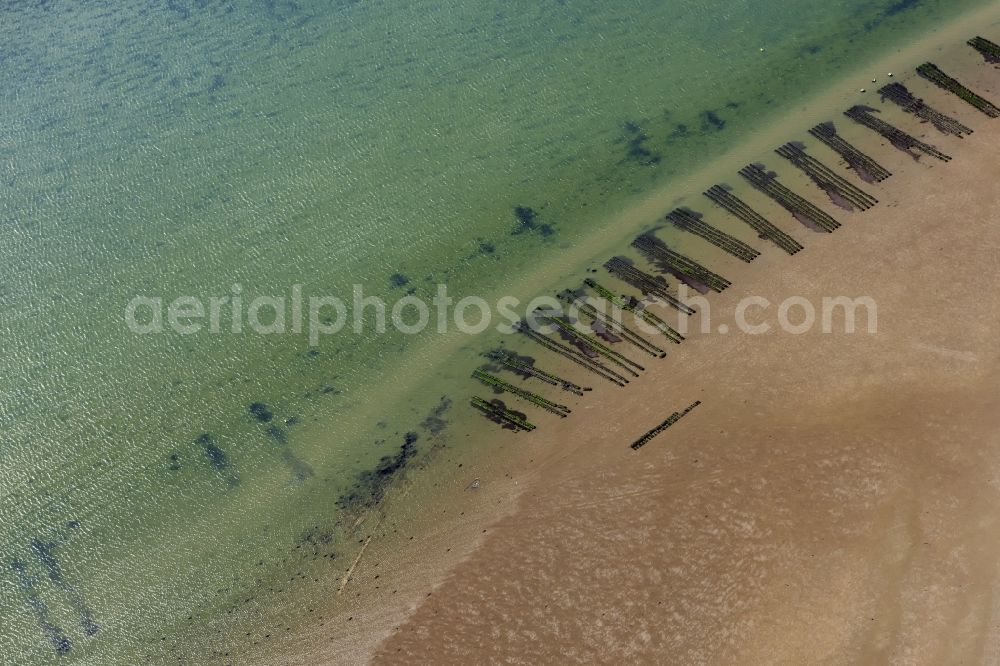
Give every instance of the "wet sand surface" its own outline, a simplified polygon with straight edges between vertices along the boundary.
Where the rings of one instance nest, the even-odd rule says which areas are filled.
[[[845,223],[833,235],[810,234],[756,196],[751,204],[803,240],[807,248],[791,258],[757,240],[765,255],[746,268],[733,261],[712,265],[735,283],[725,294],[710,297],[713,328],[728,323],[731,333],[696,334],[664,362],[622,391],[604,388],[561,423],[548,422],[529,438],[533,464],[524,471],[516,510],[491,525],[480,546],[446,576],[379,648],[375,663],[975,664],[1000,662],[1000,416],[998,346],[1000,267],[1000,125],[941,91],[907,80],[930,104],[976,129],[969,139],[946,137],[885,105],[885,119],[954,155],[954,162],[913,161],[876,136],[835,117],[852,142],[895,173],[879,186],[857,183],[881,200],[872,211],[852,215],[839,210],[772,155],[784,181]],[[845,334],[837,316],[833,333],[736,333],[732,313],[740,297],[761,295],[775,304],[760,318],[777,328],[777,303],[798,295],[819,306],[824,296],[872,297],[877,304],[877,334],[867,333],[862,312],[856,334]],[[1000,98],[1000,71],[978,63],[967,53],[947,69],[988,97]],[[703,404],[636,452],[629,444],[695,399]],[[813,141],[809,151],[829,165],[838,159]],[[702,205],[716,219],[725,214]]]

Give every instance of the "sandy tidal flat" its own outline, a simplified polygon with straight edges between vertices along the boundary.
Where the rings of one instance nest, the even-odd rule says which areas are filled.
[[[964,140],[945,136],[884,104],[885,119],[954,155],[952,163],[911,159],[864,129],[850,139],[895,173],[881,186],[862,185],[881,200],[873,211],[851,215],[831,207],[813,187],[810,197],[845,223],[832,235],[809,234],[790,225],[807,249],[789,258],[769,247],[759,265],[727,268],[736,286],[711,300],[715,323],[729,323],[738,299],[757,294],[776,304],[793,295],[819,303],[823,296],[870,296],[878,305],[877,332],[754,335],[740,333],[695,335],[669,361],[618,393],[608,390],[564,422],[531,435],[536,463],[516,511],[493,526],[483,545],[458,566],[382,645],[376,663],[989,664],[1000,662],[1000,367],[996,340],[1000,316],[1000,179],[996,178],[1000,125],[938,89],[909,81],[928,103],[974,127],[975,135]],[[988,97],[1000,98],[1000,73],[967,54],[947,68]],[[637,452],[628,445],[670,414],[699,399],[701,406]],[[826,163],[837,163],[832,154],[810,147]]]

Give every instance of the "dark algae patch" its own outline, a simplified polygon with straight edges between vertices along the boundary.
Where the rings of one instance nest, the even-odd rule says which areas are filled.
[[[50,580],[68,601],[70,606],[77,614],[80,627],[86,637],[97,635],[100,627],[94,620],[92,611],[80,592],[66,579],[59,562],[54,553],[55,543],[44,542],[34,538],[31,542],[31,549],[37,559],[45,570]]]
[[[866,30],[871,31],[878,27],[887,19],[891,19],[923,5],[922,0],[897,0],[890,4],[876,17],[865,23]]]
[[[277,425],[271,425],[266,429],[265,434],[271,439],[277,443],[283,445],[287,443],[288,439],[286,431]]]
[[[727,122],[720,118],[714,110],[705,110],[700,115],[702,132],[719,131],[723,130]]]
[[[217,472],[224,476],[228,476],[229,485],[237,485],[239,482],[239,477],[229,472],[231,468],[231,464],[226,454],[215,442],[214,438],[208,433],[203,433],[196,438],[194,443],[200,447],[212,468]]]
[[[324,555],[330,559],[335,559],[336,555],[330,551],[330,547],[334,544],[335,538],[334,532],[329,529],[324,529],[317,525],[304,533],[299,539],[300,544],[310,547],[313,553],[317,554],[323,551],[329,551]]]
[[[207,433],[204,433],[194,440],[196,444],[202,447],[213,468],[219,471],[225,470],[229,467],[229,463],[225,454],[215,443],[211,435]]]
[[[281,447],[281,457],[284,464],[288,467],[296,481],[303,481],[315,475],[313,468],[307,463],[293,453],[291,449],[286,446],[288,442],[288,434],[285,429],[277,425],[270,425],[265,430],[265,435],[273,442]]]
[[[389,279],[391,285],[397,288],[402,287],[408,284],[410,280],[407,276],[401,273],[394,273]]]
[[[319,396],[332,396],[339,395],[343,392],[338,388],[329,383],[323,383],[315,389],[307,391],[303,395],[304,398],[309,399],[313,399]]]
[[[342,495],[337,502],[338,507],[345,510],[356,510],[373,507],[379,504],[393,480],[405,469],[417,452],[416,443],[419,437],[414,431],[405,435],[403,444],[395,455],[383,456],[375,468],[360,473],[352,490]]]
[[[517,223],[510,235],[521,235],[525,233],[537,232],[543,237],[548,237],[554,234],[554,229],[551,225],[537,222],[538,213],[530,207],[518,206],[514,208],[514,213]]]
[[[257,420],[264,423],[272,421],[274,415],[267,404],[260,402],[253,402],[248,409],[249,413]]]
[[[898,0],[887,7],[884,13],[885,16],[890,17],[907,11],[914,8],[919,5],[920,5],[922,0]]]
[[[533,229],[535,226],[535,220],[537,217],[537,213],[532,208],[521,206],[517,206],[514,210],[515,216],[522,227],[529,230]]]
[[[443,415],[449,410],[452,405],[452,400],[446,396],[443,395],[438,405],[433,408],[425,419],[419,425],[432,436],[438,435],[447,427],[447,421],[443,420]]]
[[[289,469],[295,481],[302,482],[315,475],[313,468],[307,463],[297,456],[289,448],[283,448],[281,454],[282,460]]]
[[[72,643],[63,628],[56,624],[47,605],[43,600],[36,588],[37,578],[31,575],[25,562],[19,560],[15,560],[10,563],[10,569],[22,593],[26,605],[34,617],[39,629],[57,654],[64,655],[72,649]]]
[[[662,161],[662,155],[650,149],[647,145],[649,137],[638,124],[632,121],[626,121],[623,126],[625,131],[626,156],[624,160],[644,166],[654,166],[658,164]]]

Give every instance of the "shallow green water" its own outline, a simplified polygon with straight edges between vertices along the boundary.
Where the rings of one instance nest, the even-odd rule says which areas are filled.
[[[288,579],[344,569],[356,544],[341,543],[343,523],[377,502],[386,484],[436,446],[456,446],[471,386],[460,382],[479,347],[471,341],[451,363],[428,355],[420,390],[404,391],[396,370],[428,337],[340,333],[311,348],[305,335],[132,335],[124,323],[125,306],[134,295],[220,297],[238,283],[246,297],[287,294],[296,283],[308,294],[350,295],[351,284],[393,299],[409,291],[428,297],[441,281],[455,294],[494,294],[546,256],[579,242],[622,202],[717,154],[785,105],[866,57],[975,2],[746,2],[626,0],[622,2],[264,2],[245,5],[208,1],[152,3],[8,2],[0,15],[0,155],[0,331],[4,344],[0,386],[0,664],[176,662],[178,635],[190,663],[214,663],[205,646],[240,648],[235,626],[219,619],[247,598],[262,610]],[[538,211],[532,228],[520,228],[513,213],[518,205]],[[265,611],[241,624],[273,625]],[[401,450],[406,432],[418,438]]]

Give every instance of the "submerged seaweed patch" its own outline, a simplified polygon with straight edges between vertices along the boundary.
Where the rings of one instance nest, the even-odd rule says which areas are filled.
[[[643,134],[630,141],[628,145],[627,158],[646,166],[652,166],[662,162],[662,155],[653,152],[646,147],[645,143],[649,138]]]
[[[191,10],[186,5],[186,4],[177,0],[167,0],[166,4],[166,8],[182,20],[187,20],[191,15]]]
[[[396,288],[404,286],[408,284],[410,280],[406,275],[397,272],[390,276],[389,280],[391,285]]]
[[[726,122],[722,119],[712,110],[705,110],[700,115],[702,132],[719,131],[725,128]]]
[[[298,540],[300,545],[308,546],[313,550],[314,554],[318,554],[324,550],[328,551],[326,555],[330,559],[334,559],[337,557],[336,553],[329,551],[334,542],[334,534],[332,530],[324,529],[317,525],[300,536]]]
[[[218,91],[224,87],[226,83],[224,76],[217,74],[214,75],[210,84],[207,90],[210,94]]]
[[[35,578],[29,574],[27,564],[19,560],[15,560],[10,563],[10,569],[16,578],[24,596],[25,603],[34,615],[36,623],[39,629],[46,637],[57,654],[64,655],[72,649],[72,644],[62,627],[54,623],[48,607],[40,597],[35,588]]]
[[[668,138],[673,139],[677,139],[686,137],[690,134],[688,126],[684,124],[678,123],[675,127],[671,133]]]
[[[195,443],[202,447],[212,466],[218,471],[226,470],[229,466],[229,463],[226,454],[216,445],[213,437],[209,433],[204,433],[195,440]]]
[[[869,32],[873,30],[883,23],[885,19],[891,18],[915,8],[921,4],[921,0],[898,0],[887,6],[885,10],[875,18],[867,22],[864,27]]]
[[[195,444],[201,447],[205,455],[213,469],[221,474],[230,469],[231,465],[227,456],[223,450],[216,444],[214,438],[208,433],[204,433],[195,438]],[[228,479],[230,485],[235,485],[239,483],[239,478],[234,474],[229,474]]]
[[[650,137],[643,132],[641,126],[632,121],[626,121],[623,125],[625,136],[623,140],[626,145],[626,161],[634,162],[644,166],[653,166],[662,162],[662,155],[651,150],[646,145]]]
[[[317,395],[341,395],[341,390],[329,383],[325,383],[313,390],[309,390],[302,395],[307,399],[313,399],[317,397]]]
[[[516,217],[522,226],[529,228],[533,228],[537,213],[531,207],[517,206],[514,212]]]
[[[100,628],[93,618],[93,614],[81,593],[66,580],[60,564],[53,551],[57,544],[43,541],[39,539],[32,539],[30,546],[36,558],[40,562],[47,572],[50,580],[65,596],[68,600],[70,605],[77,614],[80,626],[87,637],[94,636],[99,632]]]
[[[248,409],[249,413],[257,420],[264,423],[272,421],[274,416],[268,405],[261,402],[253,402]]]
[[[280,446],[281,456],[282,460],[291,472],[294,479],[301,482],[315,475],[313,468],[307,463],[293,453],[291,449],[286,446],[288,443],[288,434],[285,429],[276,424],[272,424],[265,429],[264,434],[275,443]]]
[[[291,472],[293,477],[296,481],[302,482],[315,475],[313,468],[307,463],[297,456],[289,449],[283,447],[281,455],[283,462],[287,465]]]
[[[342,495],[337,501],[337,506],[346,510],[366,508],[377,505],[382,499],[393,480],[408,464],[417,452],[416,443],[419,437],[417,433],[411,432],[405,435],[403,444],[395,455],[382,457],[378,465],[372,470],[368,470],[360,473],[355,486],[351,491]]]
[[[31,549],[39,560],[48,571],[50,579],[56,582],[61,581],[63,576],[61,569],[57,561],[52,552],[54,544],[43,542],[38,539],[32,539],[30,543]]]
[[[914,8],[920,4],[921,0],[898,0],[887,7],[884,13],[885,16],[890,17]]]
[[[440,434],[448,424],[442,417],[452,405],[451,399],[446,396],[442,396],[438,405],[434,407],[428,415],[419,425],[433,436]]]
[[[276,425],[272,425],[267,428],[265,432],[267,436],[279,444],[287,444],[287,434],[283,429]]]
[[[537,232],[544,237],[550,237],[554,232],[554,228],[548,224],[540,224],[536,221],[538,215],[536,211],[529,207],[517,206],[514,210],[514,214],[517,221],[517,225],[511,233],[511,235],[519,235],[529,232]]]

